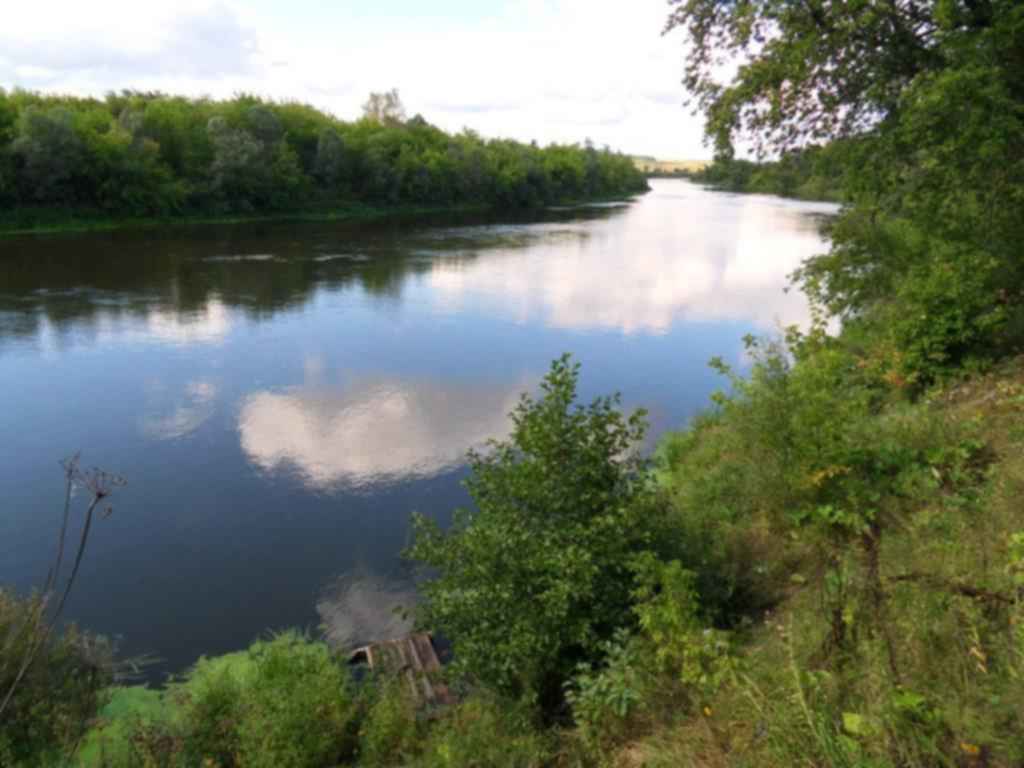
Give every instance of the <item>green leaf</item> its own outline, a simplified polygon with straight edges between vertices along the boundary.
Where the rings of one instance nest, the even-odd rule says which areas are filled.
[[[862,715],[851,712],[844,712],[842,716],[844,730],[853,735],[858,736],[863,736],[867,734],[867,729],[865,719]]]

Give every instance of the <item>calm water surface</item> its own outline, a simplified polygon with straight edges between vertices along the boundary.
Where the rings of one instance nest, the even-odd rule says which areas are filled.
[[[507,432],[507,414],[522,391],[533,389],[553,358],[569,350],[583,363],[581,390],[586,398],[620,389],[627,405],[649,409],[654,435],[685,422],[720,384],[705,364],[714,354],[742,364],[741,336],[807,320],[804,296],[783,291],[786,276],[802,259],[824,249],[817,225],[834,206],[709,192],[683,181],[665,180],[633,204],[554,210],[529,220],[440,219],[363,224],[284,224],[0,240],[0,582],[27,589],[44,581],[59,520],[62,486],[58,459],[81,449],[85,462],[119,472],[130,481],[115,497],[115,514],[97,525],[66,615],[90,628],[120,638],[124,653],[153,653],[164,659],[154,676],[183,669],[200,655],[239,649],[269,628],[325,626],[340,641],[368,640],[402,630],[393,608],[413,600],[411,575],[400,559],[413,509],[446,520],[452,509],[469,501],[461,487],[466,449]]]

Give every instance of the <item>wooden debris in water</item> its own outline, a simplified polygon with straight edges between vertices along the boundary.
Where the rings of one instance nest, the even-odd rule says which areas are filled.
[[[370,669],[403,677],[417,706],[442,707],[454,703],[454,698],[446,685],[439,681],[441,665],[430,634],[423,632],[409,635],[399,639],[375,643],[355,649],[349,657],[349,664],[366,663]]]

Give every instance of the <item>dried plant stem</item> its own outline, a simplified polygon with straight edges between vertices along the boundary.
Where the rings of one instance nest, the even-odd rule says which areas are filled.
[[[93,518],[94,512],[96,507],[104,496],[97,494],[93,498],[86,512],[86,517],[81,536],[72,571],[50,625],[51,630],[54,623],[61,612],[75,580],[84,554]]]
[[[77,468],[78,454],[63,463],[66,481],[63,514],[54,566],[51,571],[43,594],[48,594],[57,582],[62,562],[68,525],[70,516],[71,501],[75,472]]]
[[[37,642],[33,644],[26,654],[18,673],[0,705],[0,718],[8,707],[16,691],[41,649],[45,647],[53,630],[57,623],[77,577],[87,544],[96,507],[110,492],[110,486],[125,484],[122,479],[99,470],[84,474],[78,470],[78,454],[64,463],[66,482],[64,511],[54,564],[47,577],[40,617],[45,626]],[[66,534],[70,516],[72,489],[76,479],[82,479],[93,495],[87,510],[72,570],[57,606],[48,621],[45,617],[47,601],[58,578],[65,548]]]

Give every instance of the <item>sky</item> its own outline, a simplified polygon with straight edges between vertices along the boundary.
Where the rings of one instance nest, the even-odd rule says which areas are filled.
[[[243,91],[266,97],[306,102],[348,120],[358,116],[369,92],[398,88],[409,115],[419,113],[432,123],[452,132],[469,127],[488,137],[506,137],[542,143],[592,141],[621,151],[667,159],[705,159],[712,154],[702,141],[702,118],[691,113],[681,81],[685,48],[680,32],[661,35],[670,8],[665,0],[248,0],[90,0],[36,0],[32,2],[5,2],[0,27],[0,87],[98,96],[125,88],[224,98]]]

